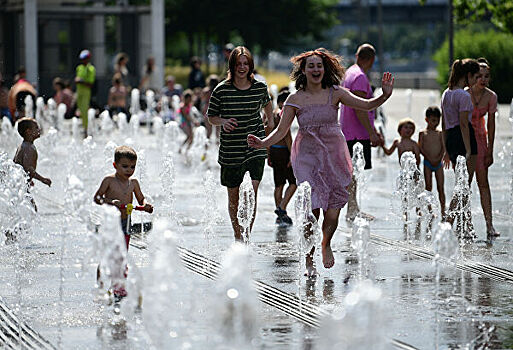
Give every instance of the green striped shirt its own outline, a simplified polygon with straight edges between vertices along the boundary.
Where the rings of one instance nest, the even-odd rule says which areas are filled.
[[[245,90],[238,89],[231,83],[226,80],[223,81],[214,89],[210,98],[207,114],[210,117],[216,116],[227,119],[234,118],[237,120],[237,127],[230,132],[225,132],[221,127],[220,144],[218,162],[222,165],[233,166],[240,165],[250,160],[261,158],[266,158],[267,154],[265,149],[256,149],[250,148],[247,144],[247,138],[248,134],[252,134],[262,138],[266,137],[260,112],[270,101],[267,86],[264,82],[254,81],[249,89]]]

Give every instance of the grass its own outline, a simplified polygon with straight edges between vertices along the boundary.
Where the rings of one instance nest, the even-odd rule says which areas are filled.
[[[284,86],[289,86],[290,80],[288,74],[283,72],[274,71],[268,70],[257,66],[257,71],[266,78],[268,86],[275,84],[278,86],[278,89]],[[165,75],[173,75],[178,83],[182,85],[182,87],[186,88],[188,84],[188,77],[190,70],[190,66],[170,65],[165,66]],[[215,67],[210,66],[210,74],[216,74],[221,75],[219,70]],[[206,66],[202,65],[202,71],[206,74]]]

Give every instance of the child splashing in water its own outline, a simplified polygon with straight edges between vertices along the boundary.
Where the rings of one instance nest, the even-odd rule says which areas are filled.
[[[150,213],[153,212],[153,206],[147,202],[140,188],[139,182],[135,179],[131,179],[136,167],[137,159],[137,154],[131,147],[125,146],[120,146],[115,149],[114,160],[113,166],[117,171],[113,174],[106,176],[94,196],[94,202],[100,205],[107,204],[115,206],[120,210],[121,216],[121,227],[124,234],[127,251],[129,246],[130,236],[129,228],[127,226],[128,222],[127,205],[131,204],[134,194],[140,206],[143,206],[143,210]],[[117,298],[126,296],[126,292],[122,286],[114,290],[114,294]],[[100,268],[98,265],[97,274],[97,280],[100,281]]]
[[[346,89],[338,87],[344,75],[344,70],[340,63],[339,57],[322,48],[306,52],[290,59],[294,66],[291,76],[296,85],[297,91],[289,96],[284,105],[283,113],[278,126],[270,135],[263,139],[251,134],[246,138],[249,146],[258,149],[271,146],[283,138],[289,130],[293,120],[297,115],[299,126],[299,131],[292,147],[291,156],[292,167],[298,183],[308,181],[312,189],[311,196],[313,213],[318,221],[322,207],[324,218],[322,224],[322,260],[325,268],[332,268],[335,262],[331,246],[331,240],[337,228],[340,211],[348,201],[348,189],[352,175],[352,165],[348,147],[338,121],[338,109],[340,103],[362,110],[373,110],[385,102],[392,95],[393,85],[393,76],[389,73],[385,73],[382,80],[383,96],[367,99],[358,97]],[[313,258],[315,247],[306,256],[307,276],[316,275]]]
[[[445,147],[443,141],[442,131],[436,128],[440,124],[441,112],[439,108],[435,106],[427,107],[425,114],[425,119],[427,123],[427,128],[419,132],[419,140],[418,142],[421,153],[424,157],[424,169],[425,189],[428,191],[432,191],[432,174],[435,173],[435,179],[436,179],[441,211],[441,217],[443,221],[445,218],[445,204],[444,181],[443,159],[445,152]]]
[[[183,102],[180,106],[181,123],[180,126],[186,135],[186,139],[181,146],[179,151],[181,154],[183,146],[186,146],[186,151],[191,147],[193,140],[193,126],[197,126],[199,125],[193,115],[192,110],[193,105],[192,101],[193,97],[193,91],[188,89],[184,93],[184,98]]]

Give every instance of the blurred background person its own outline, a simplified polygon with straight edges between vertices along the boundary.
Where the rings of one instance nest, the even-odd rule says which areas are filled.
[[[205,86],[205,79],[202,71],[201,70],[201,61],[198,56],[193,56],[190,61],[191,71],[189,75],[188,82],[188,88],[192,90],[198,87],[200,88],[204,88]]]

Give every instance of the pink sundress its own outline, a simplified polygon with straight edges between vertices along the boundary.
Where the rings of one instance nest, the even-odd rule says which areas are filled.
[[[332,209],[338,209],[344,207],[348,200],[348,187],[352,178],[352,163],[346,141],[339,124],[338,117],[338,107],[332,104],[333,89],[331,87],[327,104],[316,104],[301,106],[290,103],[284,104],[297,109],[296,114],[299,126],[299,130],[292,146],[291,159],[294,174],[299,184],[307,180],[312,188],[311,196],[312,200],[312,209],[322,208],[323,210]]]

